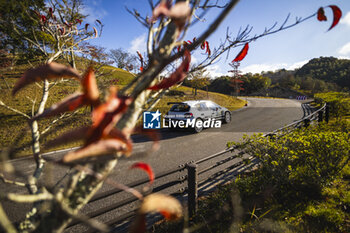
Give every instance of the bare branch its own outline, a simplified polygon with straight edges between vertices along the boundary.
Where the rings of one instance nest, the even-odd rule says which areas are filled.
[[[30,117],[26,114],[20,111],[9,106],[5,104],[0,100],[0,106],[1,106],[20,115],[28,119],[30,119]]]
[[[4,174],[0,173],[0,178],[4,183],[17,185],[18,186],[25,187],[26,185],[25,183],[11,180],[5,178]]]
[[[40,201],[54,200],[54,196],[45,190],[43,193],[35,194],[31,195],[12,193],[8,193],[4,195],[3,194],[1,195],[2,199],[7,199],[7,200],[19,203],[32,203]]]

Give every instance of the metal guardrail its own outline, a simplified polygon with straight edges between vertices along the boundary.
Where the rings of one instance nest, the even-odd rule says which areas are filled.
[[[242,154],[242,152],[237,151],[237,147],[231,147],[224,150],[206,157],[199,160],[180,165],[176,168],[156,174],[154,184],[161,179],[167,178],[176,174],[181,174],[175,179],[173,178],[154,187],[145,194],[162,191],[176,197],[186,197],[188,212],[190,218],[195,214],[198,206],[198,197],[205,194],[218,184],[227,182],[237,175],[257,165],[258,161],[252,156]],[[327,104],[316,110],[311,108],[308,104],[302,104],[304,115],[302,119],[294,122],[264,135],[266,137],[279,136],[301,127],[307,127],[316,119],[319,123],[325,119],[328,123],[329,115],[329,109]],[[91,218],[97,217],[117,209],[133,203],[137,205],[139,200],[133,196],[98,209],[88,213],[87,216]],[[115,225],[119,223],[124,222],[134,216],[137,208],[135,208],[105,222],[108,225]],[[124,191],[119,189],[112,189],[95,195],[88,204],[103,200]],[[148,178],[144,178],[126,185],[132,188],[136,188],[149,182]],[[80,222],[74,221],[69,224],[68,228],[76,226]],[[165,191],[169,188],[174,188],[177,184],[178,187],[173,191]],[[243,161],[248,158],[251,162],[249,165]],[[186,170],[187,174],[183,174]],[[86,232],[94,232],[90,230]],[[227,156],[228,152],[231,155]]]

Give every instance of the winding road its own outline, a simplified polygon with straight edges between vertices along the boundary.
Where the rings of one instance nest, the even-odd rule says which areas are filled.
[[[301,107],[301,102],[293,100],[282,99],[248,98],[248,106],[232,112],[232,121],[228,124],[223,124],[220,129],[207,129],[198,134],[195,134],[184,130],[172,131],[165,129],[160,130],[162,138],[160,142],[161,148],[156,152],[148,154],[144,152],[151,148],[152,142],[141,136],[137,135],[133,137],[134,143],[134,153],[128,158],[120,160],[110,177],[113,180],[126,184],[147,176],[141,171],[128,169],[135,161],[143,161],[149,163],[156,174],[163,171],[174,168],[181,164],[191,161],[195,161],[222,150],[225,149],[227,141],[239,141],[244,134],[260,133],[266,133],[299,119],[303,116],[303,111]],[[23,218],[30,205],[16,204],[8,202],[2,203],[12,222]],[[67,173],[67,169],[63,167],[57,167],[53,168],[49,166],[47,171],[43,173],[43,182],[49,185],[53,184]],[[22,158],[11,161],[15,168],[29,175],[35,170],[35,164],[32,158]],[[0,188],[1,192],[13,192],[26,193],[26,189],[12,185],[6,184],[0,181]],[[62,152],[58,153],[52,153],[45,156],[52,158],[59,158],[65,154]],[[101,205],[108,205],[108,203],[101,203],[94,206],[88,206],[85,211],[96,209]],[[100,189],[103,191],[110,189],[110,185],[105,185]]]

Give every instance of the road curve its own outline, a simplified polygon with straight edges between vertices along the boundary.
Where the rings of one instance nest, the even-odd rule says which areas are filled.
[[[145,152],[151,148],[151,142],[142,137],[137,135],[133,137],[134,143],[134,152],[128,159],[121,159],[110,177],[113,180],[126,184],[146,176],[143,172],[129,169],[132,164],[137,161],[143,161],[150,164],[156,174],[163,171],[174,168],[181,164],[191,161],[195,161],[214,153],[225,149],[227,141],[239,141],[245,133],[249,134],[261,132],[264,133],[274,130],[301,118],[303,114],[300,102],[293,100],[281,99],[248,98],[248,106],[233,112],[232,113],[232,121],[228,124],[223,124],[221,129],[207,129],[198,134],[186,131],[172,131],[165,129],[160,130],[162,138],[160,142],[161,148],[156,152],[149,154]],[[2,202],[4,208],[13,222],[23,218],[25,213],[25,209],[29,209],[30,205],[20,205],[7,202]],[[44,172],[43,177],[43,182],[51,185],[66,174],[67,168],[55,167]],[[14,167],[26,174],[31,174],[35,168],[35,164],[32,158],[23,158],[11,161]],[[26,189],[0,182],[0,190],[7,192],[15,192],[26,193]],[[64,153],[49,154],[50,158],[60,158]],[[110,189],[110,186],[104,185],[100,191]],[[86,208],[95,210],[98,206]]]

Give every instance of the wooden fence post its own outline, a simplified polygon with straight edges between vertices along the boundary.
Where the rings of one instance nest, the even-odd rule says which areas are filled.
[[[324,110],[318,112],[318,122],[322,122],[323,120],[323,111]]]
[[[198,178],[197,169],[197,165],[194,163],[189,163],[188,165],[187,163],[188,181],[188,208],[189,218],[191,218],[195,215],[198,205],[197,199],[198,195],[198,184],[197,182]]]
[[[330,104],[326,103],[325,114],[325,120],[327,124],[329,121],[329,105]]]

